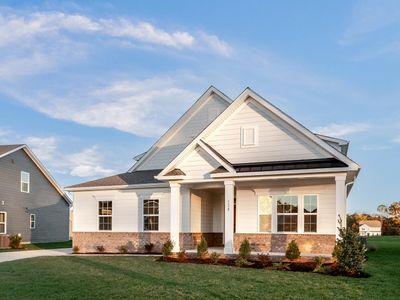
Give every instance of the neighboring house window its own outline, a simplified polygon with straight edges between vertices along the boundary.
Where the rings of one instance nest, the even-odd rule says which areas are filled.
[[[144,200],[143,205],[143,222],[144,226],[143,227],[144,231],[158,231],[159,229],[159,200]]]
[[[6,232],[6,212],[0,212],[0,234],[5,234]]]
[[[35,229],[36,227],[36,215],[34,214],[30,214],[30,229]]]
[[[259,232],[271,232],[271,228],[272,202],[272,198],[269,196],[259,196],[258,199],[258,210],[259,228]]]
[[[317,232],[317,213],[318,207],[317,209],[318,202],[317,195],[305,195],[304,198],[304,232]]]
[[[255,127],[251,127],[245,126],[247,127],[241,127],[241,146],[244,147],[253,147],[257,145],[258,141],[258,135],[257,128]]]
[[[29,193],[30,189],[30,174],[26,172],[22,171],[21,172],[21,192],[28,193]]]
[[[297,232],[298,224],[298,196],[277,196],[277,205],[278,227],[278,232]]]
[[[112,201],[99,201],[99,208],[98,212],[99,222],[99,230],[112,230]]]

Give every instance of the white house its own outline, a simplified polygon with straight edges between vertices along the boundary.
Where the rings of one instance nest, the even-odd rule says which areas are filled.
[[[381,228],[382,226],[380,221],[378,220],[366,220],[364,221],[360,221],[359,224],[359,232],[360,236],[380,236],[381,234]]]
[[[145,153],[136,156],[137,162],[125,173],[68,187],[74,198],[74,244],[83,252],[93,252],[97,245],[103,245],[108,252],[118,251],[117,246],[127,245],[130,251],[143,251],[146,243],[153,243],[157,252],[169,237],[175,244],[174,251],[194,249],[202,235],[207,239],[209,246],[220,246],[227,255],[236,252],[244,238],[249,238],[254,251],[263,252],[283,253],[289,241],[296,239],[302,253],[331,254],[336,239],[339,215],[345,227],[346,218],[347,196],[360,169],[359,165],[346,156],[349,142],[341,139],[315,134],[247,87],[234,101],[230,99],[214,87],[210,87],[178,121]]]

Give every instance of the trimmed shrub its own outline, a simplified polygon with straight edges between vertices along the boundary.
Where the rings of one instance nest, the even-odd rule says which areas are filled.
[[[314,272],[320,273],[319,272],[321,271],[321,267],[322,267],[325,260],[323,257],[318,257],[318,256],[314,258],[314,262],[316,265],[313,271]]]
[[[163,244],[162,251],[163,256],[169,256],[173,253],[172,252],[174,245],[173,241],[172,241],[169,239]]]
[[[251,247],[249,242],[247,238],[242,241],[242,242],[239,249],[239,256],[247,260],[250,257],[251,253]]]
[[[338,228],[339,232],[339,237],[336,241],[335,247],[333,252],[333,256],[336,260],[338,269],[341,272],[349,273],[354,274],[361,272],[363,268],[363,265],[366,260],[366,253],[367,249],[358,238],[358,234],[351,229],[342,227],[342,221],[340,218],[339,221],[340,227]]]
[[[118,247],[118,251],[122,254],[126,254],[128,251],[128,249],[126,245],[122,245]]]
[[[154,244],[152,243],[146,243],[145,245],[145,249],[147,253],[151,253],[154,247]]]
[[[9,238],[9,247],[13,249],[18,249],[22,248],[21,245],[22,238],[21,234],[17,234],[13,235],[10,235]]]
[[[299,248],[295,240],[292,240],[288,245],[286,250],[285,257],[289,259],[290,260],[294,260],[299,258],[300,257],[300,253]]]
[[[188,258],[187,254],[186,254],[185,250],[183,250],[179,252],[177,256],[178,257],[178,261],[181,262],[185,262]]]
[[[220,256],[220,254],[216,252],[212,252],[210,255],[210,260],[212,264],[217,264],[219,260]]]
[[[98,245],[97,247],[96,245],[97,252],[100,253],[104,253],[105,251],[105,247],[102,245]]]
[[[208,245],[206,239],[202,236],[200,243],[197,246],[197,256],[202,259],[206,257],[208,253]]]
[[[258,259],[262,266],[264,267],[271,266],[272,264],[271,258],[270,258],[269,254],[265,254],[261,253],[262,254],[258,254]]]
[[[240,267],[252,265],[252,263],[250,262],[245,258],[241,256],[239,256],[235,261],[235,265],[238,267]]]
[[[80,249],[79,246],[75,245],[72,249],[72,250],[74,254],[79,253]]]

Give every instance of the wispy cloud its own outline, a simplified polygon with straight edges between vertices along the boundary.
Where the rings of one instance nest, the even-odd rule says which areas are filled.
[[[366,123],[346,123],[340,124],[336,123],[332,123],[325,126],[322,126],[314,128],[313,131],[319,134],[330,136],[339,137],[347,136],[353,134],[368,131],[371,127],[371,125]]]
[[[56,153],[57,147],[57,139],[53,136],[48,137],[44,137],[30,136],[31,137],[27,137],[25,143],[30,147],[37,157],[41,160],[52,161]]]
[[[362,150],[367,151],[380,151],[390,149],[390,146],[386,145],[365,145],[361,147]]]
[[[393,143],[400,144],[400,135],[397,136],[391,140]]]

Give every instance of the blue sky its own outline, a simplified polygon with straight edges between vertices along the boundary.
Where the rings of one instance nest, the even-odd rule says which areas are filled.
[[[0,11],[0,143],[28,143],[62,186],[125,171],[133,164],[132,157],[144,151],[212,84],[234,99],[247,85],[313,131],[350,140],[350,157],[361,164],[363,168],[349,199],[349,211],[375,212],[377,205],[400,200],[399,176],[400,158],[400,3],[396,1],[189,1],[120,1],[110,2],[2,1]]]

